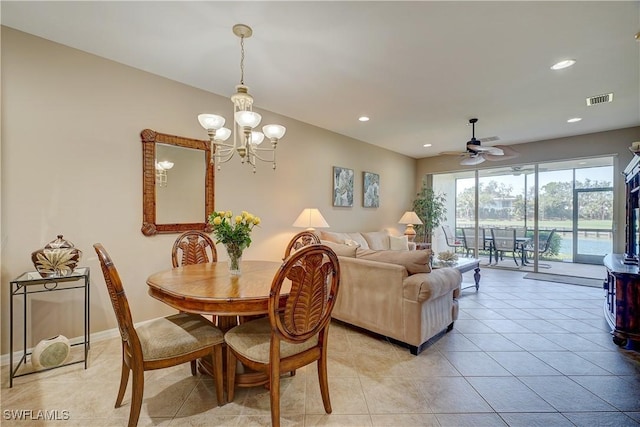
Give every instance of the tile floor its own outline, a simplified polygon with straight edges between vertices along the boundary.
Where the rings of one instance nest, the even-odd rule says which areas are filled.
[[[484,268],[479,293],[472,288],[464,290],[460,300],[460,316],[453,330],[416,357],[403,348],[337,323],[331,329],[329,375],[333,414],[324,414],[314,364],[301,370],[293,377],[282,377],[282,426],[288,426],[600,426],[623,426],[640,425],[640,353],[619,348],[612,343],[602,311],[603,293],[602,289],[522,279],[523,272]],[[15,379],[13,389],[8,389],[8,367],[2,368],[2,426],[52,425],[61,426],[126,426],[129,409],[129,390],[122,408],[113,409],[119,379],[120,345],[117,339],[92,343],[89,369],[75,365]],[[270,424],[268,392],[262,387],[237,390],[235,401],[216,407],[212,380],[200,376],[190,377],[188,364],[175,368],[147,373],[140,426],[258,426]],[[68,411],[68,421],[10,421],[12,410]],[[464,282],[471,283],[471,276],[466,272]]]

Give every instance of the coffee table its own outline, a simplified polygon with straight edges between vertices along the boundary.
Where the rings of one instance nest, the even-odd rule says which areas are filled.
[[[432,264],[432,268],[435,269],[447,267],[455,268],[462,273],[469,271],[474,270],[474,276],[475,287],[476,291],[480,290],[479,289],[479,284],[481,276],[480,273],[480,259],[460,257],[457,261],[451,262],[445,262],[435,259],[433,260]],[[474,286],[474,285],[469,285],[460,289],[465,289]]]

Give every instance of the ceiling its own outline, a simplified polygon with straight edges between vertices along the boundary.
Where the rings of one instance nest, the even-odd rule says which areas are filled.
[[[467,120],[477,116],[476,138],[499,137],[486,145],[513,144],[597,132],[640,125],[640,43],[633,38],[640,30],[640,1],[575,2],[418,2],[307,1],[291,2],[204,2],[102,1],[82,2],[17,2],[1,1],[1,24],[224,96],[231,95],[240,78],[240,41],[231,31],[234,24],[243,23],[253,27],[253,36],[245,41],[245,83],[250,87],[256,106],[419,159],[450,150],[463,150],[472,133]],[[613,91],[614,102],[587,107],[585,98]],[[549,66],[568,57],[577,61],[573,67],[553,72]],[[372,118],[367,123],[357,121],[362,114]],[[568,118],[580,117],[584,120],[570,124]]]

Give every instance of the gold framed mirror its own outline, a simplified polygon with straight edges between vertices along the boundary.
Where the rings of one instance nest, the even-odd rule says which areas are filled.
[[[144,129],[141,133],[143,156],[143,222],[141,230],[144,235],[151,236],[161,233],[181,233],[188,230],[198,230],[210,232],[211,228],[207,221],[207,217],[214,209],[214,167],[211,161],[210,144],[209,140],[199,140],[155,132],[150,129]]]

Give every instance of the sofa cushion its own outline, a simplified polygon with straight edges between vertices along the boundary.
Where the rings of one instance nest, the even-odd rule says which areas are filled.
[[[351,246],[344,244],[337,243],[325,240],[321,240],[322,244],[327,246],[335,252],[337,256],[342,256],[355,258],[356,254],[357,246]]]
[[[405,236],[393,236],[389,235],[390,250],[402,250],[406,251],[410,249],[409,248],[408,236],[404,235]]]
[[[431,272],[431,268],[430,264],[431,254],[431,250],[409,251],[396,251],[388,250],[378,251],[366,249],[357,249],[355,257],[369,260],[388,263],[396,264],[404,266],[409,274],[423,273],[427,273]]]
[[[323,240],[332,242],[337,243],[344,244],[346,239],[349,238],[346,234],[347,233],[340,233],[324,231],[320,231],[320,239]]]
[[[374,250],[390,250],[389,233],[386,231],[379,231],[377,232],[367,232],[361,233],[363,238],[368,244],[368,248]]]
[[[358,232],[354,233],[340,233],[336,232],[320,231],[320,236],[321,240],[331,241],[332,242],[342,244],[347,244],[350,246],[360,247],[365,249],[369,249],[369,245],[362,235],[362,234]]]

